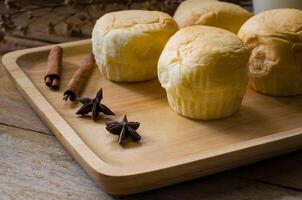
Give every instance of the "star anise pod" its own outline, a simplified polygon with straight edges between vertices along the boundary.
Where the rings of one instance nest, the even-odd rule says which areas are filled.
[[[84,105],[76,112],[76,114],[81,115],[85,115],[89,113],[90,112],[92,112],[92,118],[95,122],[98,119],[99,113],[100,112],[106,115],[115,115],[108,107],[103,104],[100,103],[103,97],[103,95],[102,88],[101,88],[96,95],[97,96],[93,99],[87,98],[78,98],[78,101]]]
[[[139,122],[128,122],[127,117],[126,115],[125,115],[120,122],[116,121],[109,121],[105,122],[106,126],[106,128],[111,134],[118,135],[118,143],[122,145],[127,139],[131,139],[133,141],[137,142],[141,140],[141,136],[135,131],[139,128],[140,124]]]

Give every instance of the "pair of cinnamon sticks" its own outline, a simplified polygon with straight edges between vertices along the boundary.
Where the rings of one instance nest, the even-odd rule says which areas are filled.
[[[73,75],[67,86],[67,88],[64,93],[63,99],[66,101],[70,98],[70,101],[74,101],[80,94],[81,90],[92,71],[95,65],[95,61],[94,56],[92,53],[88,53],[90,54],[85,55],[82,62],[80,66],[77,70]],[[61,73],[62,69],[63,49],[59,46],[54,46],[50,51],[47,62],[48,68],[46,74],[44,78],[44,81],[46,85],[47,86],[54,90],[58,90],[60,86]]]

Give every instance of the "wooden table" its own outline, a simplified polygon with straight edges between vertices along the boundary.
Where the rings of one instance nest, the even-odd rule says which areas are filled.
[[[115,197],[107,194],[98,188],[71,156],[59,143],[54,136],[32,110],[20,95],[0,65],[0,199],[83,199],[87,200],[94,199],[142,199],[146,200],[163,199],[188,199],[219,200],[254,199],[258,200],[279,199],[291,200],[296,199],[302,199],[302,151],[296,152],[272,159],[222,173],[164,188],[136,195],[121,197]],[[51,42],[58,42],[58,38],[47,38],[48,42],[32,39],[24,39],[9,37],[6,46],[0,48],[1,54],[16,49],[45,45]],[[65,41],[70,39],[60,38],[60,41]]]

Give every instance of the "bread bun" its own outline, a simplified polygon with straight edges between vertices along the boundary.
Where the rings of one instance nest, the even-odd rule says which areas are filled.
[[[230,3],[225,2],[221,2],[214,0],[187,0],[180,4],[175,13],[174,18],[178,24],[180,28],[196,25],[202,25],[213,26],[225,29],[230,31],[234,33],[237,33],[239,29],[244,22],[252,16],[248,11],[237,5]]]
[[[93,52],[98,66],[102,72],[109,80],[131,82],[147,80],[155,78],[157,74],[156,71],[158,58],[168,39],[178,30],[178,26],[172,17],[162,12],[155,11],[133,10],[129,10],[127,11],[119,11],[106,14],[96,21],[92,34],[92,40]]]
[[[238,33],[239,37],[243,40],[247,47],[252,51],[249,63],[250,79],[251,86],[257,91],[266,94],[276,96],[288,96],[300,94],[302,93],[302,11],[295,9],[277,9],[264,12],[257,15],[248,20],[242,27]]]
[[[163,88],[165,88],[170,106],[178,113],[189,118],[206,120],[223,118],[232,114],[238,110],[241,104],[246,88],[248,76],[248,70],[247,66],[250,53],[238,36],[228,31],[219,28],[206,26],[192,26],[181,29],[169,39],[159,59],[158,66],[158,74],[159,80]]]

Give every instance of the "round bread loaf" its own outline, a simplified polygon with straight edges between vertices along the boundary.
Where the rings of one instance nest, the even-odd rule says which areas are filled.
[[[162,12],[155,11],[133,10],[127,11],[120,11],[109,13],[97,20],[92,33],[92,40],[93,52],[98,66],[102,72],[109,80],[131,82],[148,80],[156,77],[157,73],[157,62],[161,52],[168,39],[178,30],[178,26],[172,17]]]
[[[242,27],[238,33],[239,37],[243,40],[247,47],[252,51],[249,63],[250,79],[251,86],[257,91],[266,94],[276,96],[288,96],[300,94],[302,93],[302,11],[295,9],[277,9],[264,12],[257,15],[248,20]]]
[[[245,21],[251,17],[251,15],[248,11],[237,5],[230,3],[225,2],[221,2],[214,0],[187,0],[180,4],[175,13],[174,18],[178,24],[180,28],[196,25],[202,25],[213,26],[225,29],[230,31],[234,33],[237,33],[241,26]]]
[[[245,92],[248,78],[248,64],[249,52],[238,36],[228,31],[219,28],[206,26],[192,26],[181,29],[169,39],[159,59],[158,66],[158,74],[159,80],[163,88],[165,88],[170,106],[178,113],[189,118],[206,120],[223,118],[232,114],[239,109]]]

